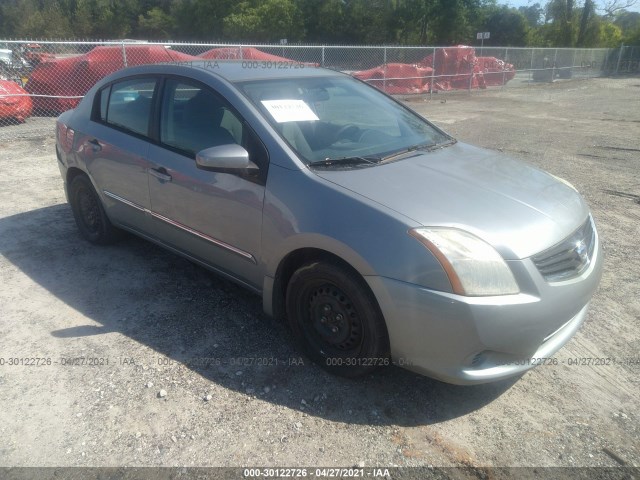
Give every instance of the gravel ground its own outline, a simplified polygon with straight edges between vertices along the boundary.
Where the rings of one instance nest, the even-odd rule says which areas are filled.
[[[440,95],[408,99],[408,104],[462,140],[507,153],[571,181],[589,202],[606,249],[605,273],[585,324],[572,341],[556,355],[559,365],[543,365],[515,380],[473,387],[451,386],[393,367],[359,380],[332,377],[299,355],[285,326],[261,313],[261,299],[170,253],[132,236],[112,247],[94,247],[80,239],[65,201],[54,152],[53,118],[32,118],[25,125],[0,128],[0,379],[0,466],[423,466],[427,465],[472,467],[469,478],[482,477],[482,468],[496,466],[640,466],[639,378],[640,319],[638,238],[640,234],[640,78],[561,82],[521,89]],[[569,365],[570,359],[609,358],[605,365]],[[66,359],[85,357],[85,364],[68,365]]]

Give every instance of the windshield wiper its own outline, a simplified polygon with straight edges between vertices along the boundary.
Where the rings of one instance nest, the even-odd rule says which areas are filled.
[[[323,160],[315,161],[308,163],[308,166],[312,167],[317,166],[326,166],[341,165],[374,164],[378,163],[381,159],[378,157],[372,157],[353,156],[349,157],[344,157],[332,159],[331,158],[327,158]]]
[[[455,139],[449,141],[444,143],[426,143],[413,145],[387,155],[383,157],[371,156],[354,156],[337,158],[333,159],[329,158],[308,163],[308,167],[315,167],[319,166],[328,167],[335,165],[346,165],[369,164],[377,164],[405,154],[411,152],[419,150],[430,151],[438,148],[442,148],[453,144],[457,142]]]
[[[395,152],[385,156],[380,159],[381,162],[383,162],[402,155],[418,150],[431,151],[435,149],[444,147],[449,146],[457,142],[455,139],[449,141],[444,143],[430,143],[418,144],[407,147]]]

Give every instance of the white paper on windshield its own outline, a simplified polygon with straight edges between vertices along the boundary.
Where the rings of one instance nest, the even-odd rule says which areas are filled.
[[[303,100],[283,99],[281,100],[264,100],[262,103],[272,116],[277,123],[300,121],[318,121],[319,119],[307,104]]]

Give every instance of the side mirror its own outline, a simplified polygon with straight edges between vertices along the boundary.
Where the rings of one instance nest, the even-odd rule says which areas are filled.
[[[227,144],[208,148],[201,151],[196,154],[196,163],[197,167],[206,170],[213,170],[215,171],[224,170],[255,169],[259,168],[254,163],[249,160],[249,155],[246,149],[237,144]]]

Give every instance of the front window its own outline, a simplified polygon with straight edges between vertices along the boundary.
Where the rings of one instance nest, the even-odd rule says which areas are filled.
[[[374,89],[348,77],[315,77],[311,78],[274,79],[243,82],[238,85],[243,92],[262,112],[280,134],[301,157],[309,163],[355,158],[363,159],[373,163],[398,153],[419,148],[426,148],[450,143],[454,140],[409,110]]]
[[[228,144],[242,144],[243,130],[242,123],[228,107],[222,99],[209,89],[201,85],[184,82],[177,79],[168,79],[164,87],[165,92],[162,105],[162,113],[160,139],[163,144],[182,150],[192,155],[206,148]]]
[[[239,144],[248,151],[250,160],[258,166],[265,175],[268,164],[268,154],[262,143],[253,131],[220,95],[204,85],[184,79],[170,78],[165,81],[163,98],[161,104],[160,141],[163,145],[177,150],[186,156],[194,158],[199,151],[216,146],[232,144]]]

